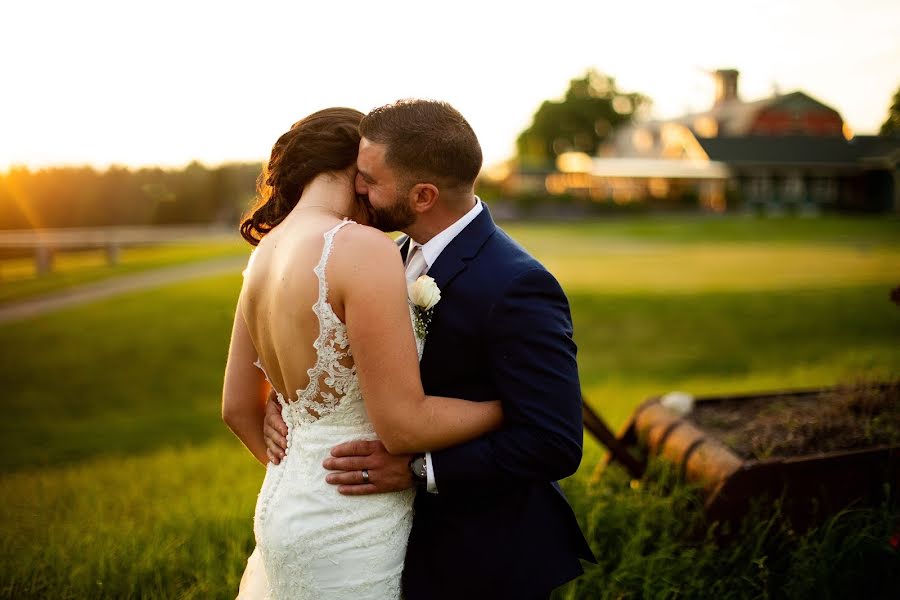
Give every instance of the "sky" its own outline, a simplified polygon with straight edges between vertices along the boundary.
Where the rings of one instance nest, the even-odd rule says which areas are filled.
[[[319,1],[81,0],[77,1],[5,0],[0,7],[0,170],[12,165],[179,166],[196,159],[205,164],[265,160],[276,138],[303,116],[326,106],[350,106],[365,111],[403,97],[437,98],[450,102],[466,116],[482,142],[486,166],[498,163],[514,154],[515,140],[544,100],[562,98],[570,80],[593,68],[614,77],[621,91],[644,93],[654,101],[651,117],[666,118],[709,107],[714,93],[709,70],[732,67],[740,71],[739,94],[748,100],[800,89],[838,110],[855,133],[876,133],[900,84],[900,3],[895,0],[748,0],[741,3],[718,0],[563,0],[543,1],[456,0],[452,2],[327,0]]]

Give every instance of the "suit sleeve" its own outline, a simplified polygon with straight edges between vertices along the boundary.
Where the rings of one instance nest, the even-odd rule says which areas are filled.
[[[437,488],[442,495],[478,484],[492,485],[524,480],[555,481],[575,473],[581,460],[583,440],[581,398],[569,305],[564,292],[551,274],[542,269],[533,269],[517,277],[491,311],[487,337],[489,364],[504,410],[504,424],[501,429],[461,445],[432,453]]]

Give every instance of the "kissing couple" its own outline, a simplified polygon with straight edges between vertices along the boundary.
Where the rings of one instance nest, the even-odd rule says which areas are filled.
[[[241,226],[242,236],[255,247],[247,266],[235,316],[225,374],[222,411],[225,422],[266,469],[254,514],[255,549],[244,572],[238,598],[324,600],[547,599],[553,589],[583,573],[580,560],[595,560],[557,481],[576,472],[582,456],[581,396],[569,303],[556,278],[494,223],[486,205],[473,192],[482,163],[481,145],[466,119],[445,101],[402,100],[364,114],[350,108],[328,108],[298,121],[276,141],[259,183],[259,197]],[[406,234],[395,243],[383,233],[394,231]]]

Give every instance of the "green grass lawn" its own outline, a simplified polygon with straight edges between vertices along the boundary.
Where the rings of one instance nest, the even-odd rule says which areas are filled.
[[[196,261],[231,256],[248,256],[250,247],[236,235],[234,240],[197,243],[181,243],[169,245],[125,248],[121,250],[118,265],[109,266],[103,250],[86,250],[57,253],[54,259],[53,272],[39,277],[35,271],[35,262],[33,258],[21,258],[0,260],[0,304],[64,289],[74,285],[93,282],[129,273],[134,273],[151,269]]]
[[[230,322],[241,276],[235,274],[114,298],[0,328],[2,407],[6,417],[0,424],[1,598],[161,597],[231,598],[252,543],[252,512],[263,471],[219,420],[219,396]],[[682,219],[625,220],[591,224],[515,225],[507,229],[556,273],[571,297],[583,387],[591,404],[617,428],[648,395],[677,389],[699,394],[827,385],[859,378],[879,379],[900,373],[900,309],[887,300],[890,289],[900,283],[900,231],[897,220],[806,220]],[[700,597],[764,597],[768,595],[798,597],[823,589],[844,590],[842,575],[878,581],[883,568],[900,569],[885,540],[896,516],[891,510],[845,514],[809,537],[794,536],[788,549],[761,518],[743,544],[726,553],[682,541],[680,534],[698,514],[689,494],[665,490],[648,481],[636,489],[615,469],[597,486],[589,481],[603,450],[587,438],[582,468],[564,483],[602,563],[560,597]],[[837,551],[851,531],[859,544]]]

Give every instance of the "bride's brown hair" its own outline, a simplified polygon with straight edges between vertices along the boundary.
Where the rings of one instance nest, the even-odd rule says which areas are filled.
[[[298,202],[305,186],[317,176],[323,173],[341,171],[355,164],[360,141],[359,124],[364,114],[351,108],[336,107],[318,111],[297,122],[285,133],[279,137],[272,149],[270,158],[257,181],[257,197],[245,216],[240,227],[241,234],[251,245],[256,246],[263,237],[282,221]]]

